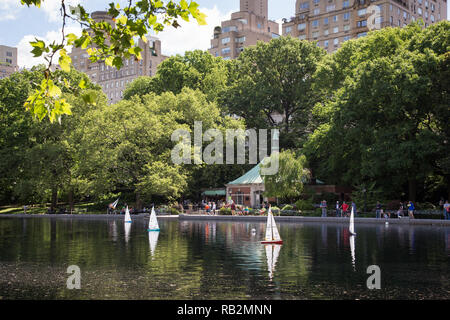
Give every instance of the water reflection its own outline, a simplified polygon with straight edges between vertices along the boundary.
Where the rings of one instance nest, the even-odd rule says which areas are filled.
[[[124,223],[124,227],[125,233],[124,231],[125,237],[125,242],[128,243],[130,238],[131,224],[132,223]]]
[[[264,237],[265,223],[159,220],[163,233],[148,232],[144,218],[124,225],[124,235],[120,233],[122,219],[116,221],[67,219],[4,219],[0,218],[0,275],[0,296],[6,299],[242,299],[362,299],[366,298],[393,299],[450,298],[449,289],[450,227],[417,227],[390,225],[387,230],[384,225],[358,225],[358,238],[350,236],[347,224],[291,223],[279,223],[279,232],[284,241],[283,247],[272,245],[265,246],[259,243]],[[83,271],[84,290],[75,292],[61,289],[67,279],[66,268],[71,264],[79,265]],[[380,265],[387,284],[381,291],[368,291],[365,286],[367,265]]]
[[[350,246],[352,261],[352,266],[354,271],[356,271],[356,264],[355,247],[355,236],[353,235],[351,235],[349,240],[350,242]]]
[[[269,278],[272,282],[273,276],[273,275],[280,252],[281,248],[281,245],[265,245],[265,249],[269,274]]]
[[[155,231],[150,231],[152,232],[148,232],[149,242],[150,246],[151,256],[153,257],[154,255],[158,240],[159,234],[161,232]]]

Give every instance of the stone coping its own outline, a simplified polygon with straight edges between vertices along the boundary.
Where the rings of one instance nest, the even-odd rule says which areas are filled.
[[[257,222],[266,222],[267,216],[229,216],[215,215],[181,214],[179,215],[157,215],[158,219],[171,219],[186,220],[209,221],[234,221]],[[33,218],[68,219],[93,219],[120,220],[124,219],[124,215],[89,214],[4,214],[0,214],[0,218]],[[401,219],[395,218],[386,219],[366,218],[355,218],[355,223],[366,224],[384,224],[387,222],[392,225],[421,225],[444,226],[450,227],[450,220],[424,219],[410,219],[406,217]],[[329,217],[324,218],[320,217],[281,216],[280,216],[274,216],[277,222],[296,223],[303,223],[308,222],[319,223],[338,223],[349,224],[349,218]],[[136,215],[131,215],[132,219],[141,219],[148,218],[150,214],[140,214]]]

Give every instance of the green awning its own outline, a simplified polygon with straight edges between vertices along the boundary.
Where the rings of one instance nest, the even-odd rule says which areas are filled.
[[[207,196],[225,196],[226,194],[226,190],[224,189],[220,189],[222,190],[207,190],[202,193],[202,195]]]
[[[260,164],[259,164],[239,178],[233,181],[228,183],[228,184],[237,185],[256,184],[260,184],[264,182],[260,174]]]

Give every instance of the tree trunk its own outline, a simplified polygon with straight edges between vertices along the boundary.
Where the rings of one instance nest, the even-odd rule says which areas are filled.
[[[56,210],[57,202],[58,198],[57,200],[58,188],[55,186],[53,186],[52,189],[51,207],[50,209],[53,213],[54,210]]]
[[[136,192],[136,208],[137,210],[141,210],[142,208],[142,204],[140,192]]]
[[[74,193],[72,187],[69,191],[68,197],[69,205],[69,209],[71,214],[73,213],[74,209]]]
[[[409,192],[409,200],[414,202],[416,201],[417,187],[417,182],[415,178],[410,178],[408,182]]]

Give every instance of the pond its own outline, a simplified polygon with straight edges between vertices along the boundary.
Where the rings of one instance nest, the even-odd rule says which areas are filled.
[[[159,219],[160,232],[147,232],[148,219],[137,219],[127,227],[123,220],[52,218],[0,218],[0,299],[163,299],[168,300],[189,299],[234,299],[238,300],[269,299],[450,299],[449,267],[450,247],[450,227],[424,226],[357,224],[355,238],[350,237],[347,225],[338,223],[278,223],[280,234],[285,243],[281,246],[265,246],[259,243],[264,237],[265,223],[239,222],[186,221],[175,219]],[[67,267],[77,265],[81,272],[81,290],[68,290],[66,283],[68,278]],[[367,281],[372,274],[367,268],[373,265],[380,267],[381,289],[368,290]]]

